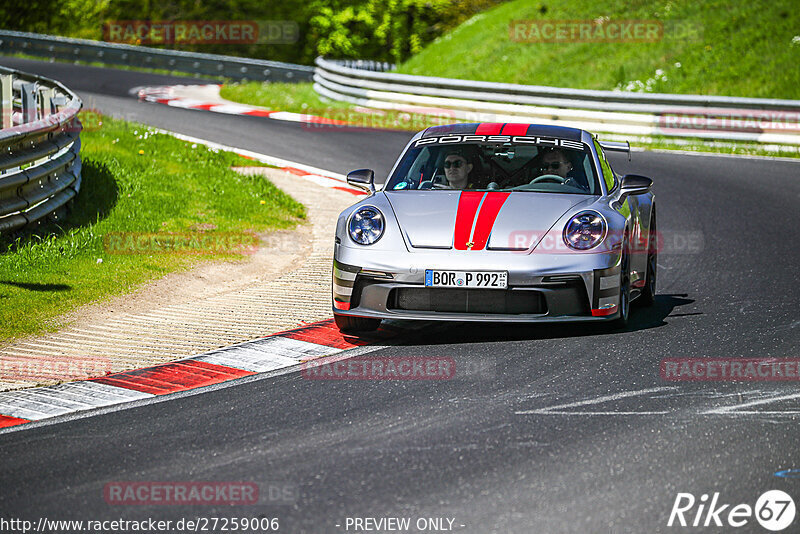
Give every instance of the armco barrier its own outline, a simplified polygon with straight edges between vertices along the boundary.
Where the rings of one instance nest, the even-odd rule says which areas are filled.
[[[11,54],[25,54],[43,58],[73,61],[96,62],[105,64],[167,70],[205,76],[222,77],[239,81],[243,80],[285,82],[307,82],[311,80],[314,71],[312,67],[272,61],[146,47],[81,39],[77,39],[16,31],[0,30],[0,53]]]
[[[576,127],[595,132],[643,136],[688,137],[705,139],[800,145],[800,100],[787,100],[586,90],[452,79],[383,72],[382,68],[361,68],[352,62],[332,61],[317,57],[314,78],[314,88],[322,97],[380,109],[389,109],[436,113],[445,110],[455,119],[479,122],[535,122]]]
[[[2,96],[0,131],[0,235],[48,219],[58,219],[66,203],[76,196],[81,185],[80,138],[81,125],[76,116],[83,103],[74,93],[58,82],[39,76],[0,67],[0,92]]]

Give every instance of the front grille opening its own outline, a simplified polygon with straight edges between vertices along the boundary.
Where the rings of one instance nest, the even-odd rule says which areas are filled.
[[[370,285],[381,283],[381,280],[377,280],[372,278],[363,276],[360,274],[356,276],[353,286],[353,289],[351,297],[351,309],[356,308],[360,305],[360,299],[365,288]]]
[[[545,299],[541,293],[533,290],[504,290],[411,287],[407,288],[395,288],[390,292],[387,306],[391,309],[415,311],[451,313],[490,314],[545,314],[547,310]]]

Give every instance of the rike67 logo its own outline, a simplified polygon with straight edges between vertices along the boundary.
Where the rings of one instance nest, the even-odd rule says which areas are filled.
[[[770,531],[782,531],[792,524],[795,518],[796,510],[794,500],[786,493],[779,490],[771,490],[762,494],[757,500],[754,507],[744,503],[733,505],[720,503],[720,494],[715,491],[709,503],[709,494],[703,494],[698,500],[692,493],[678,493],[674,502],[668,521],[667,526],[716,527],[729,527],[738,528],[750,524],[754,515],[757,522],[764,528]]]

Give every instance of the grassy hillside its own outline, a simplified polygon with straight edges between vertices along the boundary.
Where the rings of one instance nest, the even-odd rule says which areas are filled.
[[[621,0],[617,2],[597,2],[593,0],[515,0],[475,16],[450,33],[438,39],[398,68],[402,73],[480,80],[592,89],[616,89],[659,92],[800,99],[800,14],[796,0],[651,0]],[[635,19],[660,21],[664,28],[663,38],[655,42],[638,43],[630,42],[593,43],[576,41],[552,43],[514,41],[509,32],[510,22],[523,20],[552,21],[598,20],[602,17],[610,21]]]

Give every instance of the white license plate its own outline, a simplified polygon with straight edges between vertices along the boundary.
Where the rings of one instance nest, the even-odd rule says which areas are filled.
[[[475,288],[506,289],[508,285],[507,280],[508,273],[505,271],[458,271],[426,270],[425,275],[425,286],[432,287]]]

